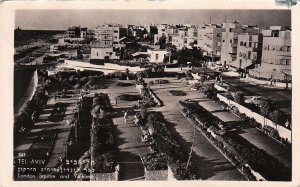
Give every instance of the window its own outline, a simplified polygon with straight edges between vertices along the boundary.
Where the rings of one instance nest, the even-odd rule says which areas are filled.
[[[114,30],[114,33],[118,33],[119,31],[118,30]]]
[[[234,40],[230,39],[230,43],[233,43],[233,41]]]
[[[97,51],[96,56],[99,56]]]
[[[243,42],[241,40],[240,45],[241,46],[243,46]]]
[[[157,61],[159,59],[159,55],[157,53],[155,56],[155,61]]]
[[[223,40],[223,43],[225,43],[225,40]]]
[[[249,47],[252,47],[252,43],[250,41],[249,43]]]
[[[251,59],[251,51],[248,51],[248,59]]]

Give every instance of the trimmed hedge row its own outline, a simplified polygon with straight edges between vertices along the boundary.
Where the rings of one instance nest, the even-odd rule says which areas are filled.
[[[258,172],[264,177],[268,180],[275,181],[291,181],[291,170],[286,167],[280,162],[276,159],[268,154],[263,150],[256,147],[252,144],[240,136],[233,133],[229,133],[221,134],[219,133],[217,125],[220,121],[217,117],[214,116],[208,111],[203,107],[195,103],[189,103],[179,102],[182,107],[184,107],[183,111],[187,116],[194,120],[194,122],[204,130],[206,134],[210,134],[206,131],[209,129],[212,132],[216,134],[216,138],[213,138],[215,144],[219,144],[218,147],[225,148],[230,154],[232,158],[233,155],[236,160],[237,158],[237,166],[240,162],[243,165],[247,164],[251,166],[254,170]],[[201,122],[203,125],[196,123],[196,119]]]
[[[152,136],[153,140],[151,146],[154,151],[166,155],[166,159],[162,159],[168,161],[168,164],[174,174],[174,177],[179,180],[190,180],[199,179],[199,176],[197,172],[195,167],[193,165],[191,161],[189,165],[186,169],[187,164],[188,156],[182,149],[183,149],[179,144],[173,137],[171,133],[168,129],[165,123],[165,120],[162,114],[158,112],[149,112],[147,116],[146,125],[148,129],[152,128],[153,132]],[[151,164],[155,166],[155,163]]]

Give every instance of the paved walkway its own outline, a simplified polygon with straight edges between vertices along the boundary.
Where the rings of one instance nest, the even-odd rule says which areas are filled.
[[[187,118],[183,116],[176,101],[186,99],[191,99],[201,101],[207,100],[205,97],[194,91],[191,91],[189,87],[185,86],[178,80],[174,78],[165,78],[170,82],[165,85],[163,83],[161,86],[157,85],[150,86],[158,96],[164,103],[163,107],[158,108],[154,109],[157,111],[161,111],[169,123],[169,128],[173,134],[182,145],[186,148],[185,152],[189,152],[193,137],[194,126]],[[194,146],[194,153],[192,160],[195,164],[199,171],[200,175],[203,180],[234,180],[238,181],[247,179],[237,170],[235,168],[207,139],[200,131],[196,131],[196,136]],[[182,90],[188,94],[185,96],[170,96],[167,92],[167,90]],[[145,79],[148,81],[154,80],[156,79]]]
[[[48,162],[45,167],[55,167],[59,158],[64,156],[65,150],[67,145],[66,143],[68,138],[69,130],[71,126],[67,124],[66,120],[71,119],[73,114],[73,110],[78,100],[79,95],[79,91],[73,90],[68,90],[69,94],[66,94],[66,97],[74,96],[73,98],[59,98],[55,100],[53,98],[54,94],[50,94],[50,98],[48,99],[46,107],[43,110],[33,128],[31,129],[29,135],[20,140],[14,151],[17,152],[25,152],[28,150],[35,138],[39,136],[41,131],[46,130],[54,129],[58,129],[58,134],[51,152],[49,158]],[[48,120],[49,117],[53,109],[53,106],[58,102],[62,102],[67,103],[67,107],[62,121],[56,122],[52,122]]]
[[[106,89],[97,90],[97,92],[108,93],[115,112],[113,120],[114,124],[116,127],[115,132],[117,139],[116,143],[118,148],[117,156],[116,156],[120,165],[120,180],[144,180],[144,168],[139,156],[139,154],[145,154],[151,152],[149,145],[141,143],[141,132],[140,127],[134,125],[133,122],[135,112],[132,107],[138,102],[136,101],[120,101],[119,99],[117,105],[115,105],[115,98],[119,95],[124,94],[139,95],[139,91],[135,88],[134,81],[111,81],[109,82],[103,82],[109,87]],[[132,86],[122,87],[116,85],[117,82],[121,82],[132,83]],[[124,111],[127,111],[129,115],[129,119],[127,123],[125,123],[124,118]]]

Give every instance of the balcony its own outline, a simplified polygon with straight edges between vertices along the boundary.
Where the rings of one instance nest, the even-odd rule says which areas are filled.
[[[237,48],[237,43],[233,43],[232,42],[231,47],[236,48]]]

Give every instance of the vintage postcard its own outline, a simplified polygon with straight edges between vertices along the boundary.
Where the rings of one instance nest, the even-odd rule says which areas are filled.
[[[1,5],[1,77],[1,87],[3,121],[1,129],[1,186],[46,185],[146,185],[156,184],[161,185],[263,185],[296,186],[299,182],[299,153],[297,107],[297,81],[299,41],[298,30],[299,6],[296,1],[260,1],[260,7],[252,1],[117,1],[83,2],[5,2]]]

